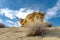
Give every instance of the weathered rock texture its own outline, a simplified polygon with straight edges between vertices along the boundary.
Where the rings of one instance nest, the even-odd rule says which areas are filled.
[[[28,14],[25,19],[20,19],[20,25],[21,23],[22,27],[25,27],[25,24],[32,22],[35,22],[37,20],[40,22],[45,24],[49,26],[47,27],[51,27],[51,23],[49,22],[44,22],[45,13],[39,12],[35,12]]]

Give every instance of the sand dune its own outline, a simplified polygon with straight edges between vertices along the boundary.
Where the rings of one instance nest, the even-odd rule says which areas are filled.
[[[60,40],[60,27],[53,27],[49,28],[50,32],[49,30],[46,35],[43,37],[38,36],[32,37],[28,37],[24,36],[28,33],[24,32],[28,29],[23,28],[0,28],[0,40]]]

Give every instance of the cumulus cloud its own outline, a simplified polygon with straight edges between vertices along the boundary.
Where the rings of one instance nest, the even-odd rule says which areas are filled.
[[[11,19],[6,21],[6,23],[13,24],[15,26],[20,26],[20,24],[17,20],[16,22],[10,21],[13,20],[14,19],[15,20],[17,16],[18,19],[23,18],[23,20],[26,16],[27,15],[35,10],[24,8],[22,8],[18,10],[11,10],[7,8],[2,9],[1,7],[0,11],[0,15],[3,15],[8,18]],[[2,20],[1,19],[1,21],[2,21]]]
[[[4,21],[0,19],[0,23],[2,23]]]
[[[11,10],[7,8],[3,8],[5,9],[0,9],[0,13],[1,15],[5,15],[7,17],[11,19],[15,18],[14,14],[18,13],[16,12],[18,11]]]
[[[6,22],[9,26],[10,27],[19,27],[20,25],[19,21],[14,22],[10,20],[7,20]]]
[[[55,6],[54,4],[54,7],[47,9],[46,16],[45,15],[45,20],[49,20],[50,18],[57,17],[56,15],[59,14],[58,17],[60,14],[60,13],[56,13],[60,10],[60,0],[58,0],[56,4]]]
[[[25,18],[26,15],[32,12],[33,12],[33,10],[24,8],[22,8],[18,10],[11,10],[7,8],[3,8],[5,9],[0,9],[0,13],[1,15],[5,15],[7,17],[11,19],[14,19],[16,17],[21,18]]]
[[[23,19],[30,13],[34,11],[34,10],[23,8],[22,8],[17,12],[18,13],[14,15],[17,16],[19,18],[23,18]]]

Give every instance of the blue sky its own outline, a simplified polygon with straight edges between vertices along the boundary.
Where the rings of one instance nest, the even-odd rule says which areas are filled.
[[[46,14],[45,19],[43,20],[51,22],[53,26],[60,26],[60,21],[59,23],[60,19],[60,0],[0,0],[0,23],[2,23],[8,26],[20,26],[19,21],[20,18],[25,18],[26,16],[27,15],[32,12],[35,11],[39,11],[47,13]]]

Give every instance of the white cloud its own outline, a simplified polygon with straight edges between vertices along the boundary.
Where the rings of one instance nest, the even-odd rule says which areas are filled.
[[[10,20],[8,20],[6,21],[8,25],[7,26],[16,27],[17,27],[21,26],[19,22],[19,21],[14,22]],[[10,24],[8,24],[8,23],[9,23]]]
[[[58,0],[56,4],[57,5],[53,5],[55,6],[47,10],[45,18],[45,20],[47,20],[54,17],[58,17],[55,15],[59,14],[56,12],[60,10],[60,0]]]
[[[18,12],[18,13],[14,15],[17,16],[19,18],[25,18],[26,16],[27,15],[32,12],[34,11],[30,9],[21,8]]]
[[[2,23],[4,21],[0,19],[0,23]]]
[[[6,17],[10,19],[15,19],[16,17],[21,18],[25,18],[27,14],[28,14],[34,11],[34,10],[29,9],[25,8],[22,8],[18,10],[11,10],[7,8],[3,8],[5,9],[0,9],[0,15],[4,15]],[[14,24],[12,25],[15,26],[20,26],[19,22],[18,21],[16,22],[10,21],[12,20],[7,20],[6,23]]]
[[[13,22],[9,20],[5,21],[13,24],[15,22]]]
[[[0,14],[4,15],[9,18],[12,19],[14,18],[14,14],[18,12],[17,11],[11,10],[10,10],[7,8],[3,9],[0,9]]]
[[[33,12],[33,10],[24,8],[22,8],[19,10],[17,10],[13,11],[15,10],[11,10],[7,8],[3,9],[0,9],[0,13],[1,15],[5,15],[7,17],[11,19],[14,19],[16,17],[21,18],[25,18],[26,15],[32,12]]]

